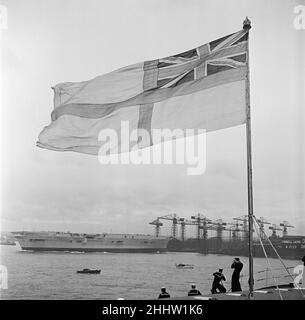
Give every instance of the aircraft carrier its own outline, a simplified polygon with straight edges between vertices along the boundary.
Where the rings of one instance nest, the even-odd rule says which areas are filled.
[[[14,235],[23,250],[40,251],[52,251],[87,252],[127,252],[140,253],[163,252],[167,250],[167,246],[169,239],[166,237],[157,237],[149,235],[133,234],[112,234],[108,233],[98,234],[85,234],[65,232],[35,232],[23,231],[21,232],[14,232]]]

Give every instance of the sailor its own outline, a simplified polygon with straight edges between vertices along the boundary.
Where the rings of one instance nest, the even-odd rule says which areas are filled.
[[[169,298],[170,298],[169,292],[168,294],[165,287],[162,287],[161,289],[161,293],[159,295],[158,299]]]
[[[194,296],[201,295],[201,293],[197,288],[196,290],[196,285],[194,284],[191,285],[191,289],[188,293],[188,296]]]
[[[231,291],[233,292],[242,291],[239,279],[240,279],[240,273],[243,267],[243,263],[241,262],[239,258],[235,258],[232,263],[231,268],[234,269],[232,276],[231,287]]]
[[[214,279],[212,284],[212,288],[211,290],[212,294],[219,293],[217,292],[224,293],[226,292],[226,288],[223,286],[222,281],[226,281],[226,279],[222,272],[223,272],[223,269],[219,269],[218,272],[213,273]]]

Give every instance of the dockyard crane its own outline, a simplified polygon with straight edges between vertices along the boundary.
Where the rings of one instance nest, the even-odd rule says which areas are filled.
[[[201,239],[202,238],[206,240],[207,238],[207,231],[210,230],[215,230],[218,232],[220,227],[221,231],[220,232],[224,229],[223,224],[225,223],[220,223],[223,225],[219,226],[219,221],[215,222],[215,223],[209,219],[201,215],[199,216],[195,217],[195,221],[186,219],[184,218],[179,218],[177,223],[181,225],[181,240],[183,241],[185,240],[186,230],[186,225],[192,225],[197,227],[197,239]],[[202,233],[201,235],[201,231],[203,231]]]
[[[198,213],[197,216],[191,216],[191,219],[194,219],[194,221],[197,226],[197,239],[199,240],[200,238],[207,239],[207,233],[209,228],[209,224],[210,224],[212,220],[209,219],[205,216],[200,213]],[[201,235],[202,232],[202,237]]]
[[[185,240],[186,230],[186,225],[197,225],[196,222],[189,220],[188,220],[184,218],[180,218],[179,217],[178,222],[181,226],[181,240],[183,241]]]
[[[271,224],[273,225],[268,228],[271,230],[272,230],[272,237],[277,237],[276,231],[282,231],[282,228],[279,226],[275,224]]]
[[[241,231],[243,232],[243,238],[245,241],[248,237],[248,215],[244,215],[240,216],[232,219],[238,221],[242,221],[242,227],[243,227]]]
[[[211,222],[211,229],[212,227],[215,231],[216,230],[217,237],[218,239],[222,239],[222,236],[223,230],[226,230],[226,227],[227,223],[223,222],[223,220],[221,219],[217,219],[219,220],[215,220]]]
[[[230,239],[234,240],[238,239],[239,232],[243,230],[240,227],[244,225],[242,224],[237,221],[234,221],[227,223],[226,231],[227,229],[230,233]]]
[[[160,219],[172,221],[171,234],[172,238],[175,239],[177,238],[177,234],[178,222],[180,218],[174,213],[172,214],[170,214],[163,216],[157,218]]]
[[[185,235],[186,223],[184,218],[180,218],[179,221],[179,222],[181,225],[181,240],[184,241],[185,239]]]
[[[260,217],[257,221],[259,225],[259,229],[260,237],[263,241],[264,240],[266,239],[266,234],[264,230],[264,225],[268,225],[272,224],[263,217]]]
[[[181,218],[176,215],[178,214],[172,213],[174,214],[170,214],[163,216],[158,217],[156,220],[151,223],[152,224],[156,225],[156,223],[161,223],[160,219],[161,220],[167,220],[172,221],[171,232],[171,236],[173,239],[177,239],[178,233],[178,226],[180,223],[181,227],[181,240],[183,241],[185,240],[186,230],[186,225],[193,225],[197,226],[197,230],[202,230],[203,229],[202,222],[205,221],[210,220],[205,217],[201,215],[198,217],[196,217],[196,220],[200,218],[199,222],[185,219],[186,218]],[[199,239],[201,233],[199,232]],[[157,230],[157,225],[156,228]]]
[[[178,222],[181,226],[181,240],[184,241],[185,241],[186,229],[186,225],[191,225],[195,224],[193,222],[188,220],[184,218],[180,218]]]
[[[281,227],[283,227],[283,237],[284,237],[288,235],[288,228],[294,228],[294,226],[289,223],[290,222],[284,220],[284,222],[283,220],[280,224]]]
[[[148,224],[151,224],[155,226],[155,233],[156,237],[159,237],[160,233],[161,226],[163,226],[163,224],[159,219],[159,218],[156,219]]]

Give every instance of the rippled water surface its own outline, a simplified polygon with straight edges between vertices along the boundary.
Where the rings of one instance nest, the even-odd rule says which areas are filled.
[[[220,255],[205,255],[194,253],[164,253],[160,254],[108,253],[61,253],[57,252],[41,253],[22,251],[19,246],[1,246],[1,265],[6,265],[8,272],[8,289],[0,291],[1,299],[116,299],[122,297],[126,299],[153,299],[157,297],[162,286],[166,286],[172,297],[186,295],[191,283],[196,283],[202,293],[209,293],[212,281],[212,273],[219,268],[223,268],[227,279],[225,283],[226,289],[230,288],[231,271],[230,267],[233,257]],[[255,276],[255,283],[257,288],[274,284],[268,272],[268,280],[266,283],[266,272],[260,272],[267,267],[266,259],[258,258],[254,260]],[[277,269],[281,266],[278,260],[270,259],[274,268],[278,283],[291,282],[291,278],[283,276],[285,271]],[[248,262],[246,257],[240,257],[245,266],[241,278],[242,288],[247,289]],[[100,275],[77,274],[76,271],[84,268],[103,269]],[[186,270],[176,269],[175,263],[186,263],[194,265],[194,269]],[[301,263],[298,261],[286,260],[286,265],[293,267]]]

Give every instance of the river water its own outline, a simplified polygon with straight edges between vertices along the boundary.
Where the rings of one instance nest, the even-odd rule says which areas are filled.
[[[8,287],[0,289],[0,299],[116,299],[120,298],[129,299],[154,299],[158,296],[161,287],[165,286],[172,297],[185,296],[190,288],[191,284],[195,283],[202,294],[210,292],[213,272],[222,267],[227,281],[223,284],[229,290],[232,271],[230,267],[234,257],[221,255],[206,255],[195,253],[163,253],[159,254],[125,253],[77,253],[59,252],[39,253],[23,251],[18,246],[0,246],[0,265],[7,267],[8,279]],[[267,284],[274,285],[270,272],[263,272],[268,266],[265,258],[254,258],[255,288],[263,287]],[[270,259],[278,283],[292,282],[283,268],[278,260]],[[244,265],[241,277],[242,288],[247,290],[248,272],[248,262],[246,257],[240,257]],[[95,275],[77,274],[76,271],[84,268],[102,269],[101,274]],[[293,273],[295,266],[299,265],[301,261],[285,260],[286,266],[291,267],[289,270]],[[179,263],[194,264],[194,269],[177,269],[175,265]]]

